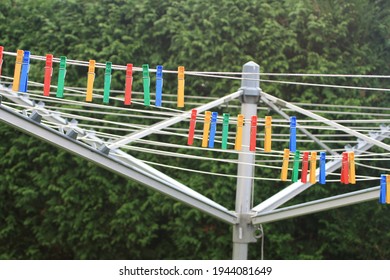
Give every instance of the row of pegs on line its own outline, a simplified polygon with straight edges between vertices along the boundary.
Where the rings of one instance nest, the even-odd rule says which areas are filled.
[[[30,63],[30,51],[17,50],[13,84],[12,88],[14,91],[27,92],[27,88]],[[53,54],[47,54],[45,62],[44,81],[43,96],[50,96],[51,81],[53,70]],[[61,56],[59,66],[58,79],[56,97],[60,98],[64,98],[64,93],[66,72],[67,60],[66,56]],[[124,94],[124,105],[131,105],[132,90],[133,82],[133,64],[127,64],[126,69],[126,78]],[[151,81],[149,67],[148,63],[142,65],[144,98],[144,106],[151,106],[150,81]],[[90,60],[88,68],[87,79],[86,102],[92,102],[93,94],[93,87],[95,79],[95,60]],[[163,77],[163,65],[158,65],[156,69],[156,85],[155,106],[162,107]],[[105,68],[104,81],[103,103],[108,105],[110,97],[111,78],[112,68],[112,62],[106,62]],[[178,67],[177,107],[181,108],[184,107],[184,83],[185,69],[183,65]],[[3,47],[0,45],[0,76],[1,74],[1,67],[3,59]]]
[[[316,181],[317,158],[317,152],[304,152],[301,160],[301,154],[299,150],[296,150],[294,154],[293,163],[293,167],[292,171],[291,182],[298,182],[299,172],[300,166],[302,160],[301,174],[300,182],[307,183],[308,181],[308,174],[309,176],[309,181],[311,184],[315,184],[317,180]],[[355,157],[354,152],[342,152],[342,160],[340,178],[340,182],[343,184],[356,184]],[[319,163],[319,176],[318,182],[321,184],[326,184],[326,152],[320,152]],[[283,161],[282,165],[281,176],[281,181],[287,181],[290,158],[290,149],[284,149]]]
[[[380,190],[379,203],[382,204],[390,204],[390,175],[388,175],[382,174],[380,180]]]
[[[201,147],[215,148],[215,137],[217,130],[218,112],[205,111],[203,130],[202,141]],[[265,116],[264,152],[271,152],[272,140],[272,116]],[[242,141],[244,121],[244,115],[240,114],[237,117],[237,122],[235,142],[234,149],[238,151],[242,150]],[[256,151],[257,141],[257,130],[258,116],[252,116],[250,123],[250,140],[249,151]],[[226,113],[223,113],[222,128],[222,134],[221,149],[227,149],[227,144],[229,129],[229,123],[230,115]],[[191,112],[190,122],[187,145],[193,145],[197,116],[197,110],[193,109]],[[296,117],[293,115],[290,119],[290,151],[295,152],[296,148]]]

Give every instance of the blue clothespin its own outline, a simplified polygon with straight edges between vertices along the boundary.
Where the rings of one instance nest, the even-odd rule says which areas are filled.
[[[210,131],[208,147],[210,148],[214,148],[214,140],[216,132],[217,122],[218,113],[216,112],[212,112],[211,123],[210,127]]]
[[[379,203],[382,204],[386,204],[386,175],[382,174],[381,176],[380,183],[380,190]]]
[[[22,64],[21,74],[20,78],[19,91],[22,92],[27,92],[28,77],[30,65],[30,51],[24,51],[24,54]]]
[[[291,117],[290,118],[290,139],[289,148],[290,152],[295,152],[296,150],[296,118],[297,117],[293,116]]]
[[[156,106],[160,107],[162,104],[162,97],[163,79],[163,75],[162,70],[163,72],[163,67],[162,65],[158,65],[156,69],[156,93],[155,106]]]
[[[325,152],[321,152],[320,155],[320,165],[319,182],[321,184],[325,184],[326,182],[326,172],[325,168],[326,162],[326,154]]]

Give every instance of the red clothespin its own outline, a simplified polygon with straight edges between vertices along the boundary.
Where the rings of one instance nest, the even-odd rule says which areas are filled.
[[[2,69],[3,57],[3,53],[4,47],[2,46],[0,46],[0,77],[1,75]]]
[[[50,94],[51,77],[52,77],[53,70],[52,65],[53,67],[53,55],[51,54],[47,54],[46,57],[46,61],[44,79],[44,90],[43,92],[44,96],[49,96]]]
[[[303,155],[302,163],[301,180],[302,183],[307,183],[308,168],[309,164],[309,152],[304,152]]]
[[[133,79],[132,72],[133,64],[127,64],[126,75],[125,93],[125,97],[124,102],[125,105],[130,105],[131,103],[132,85]]]
[[[256,146],[257,130],[257,116],[252,116],[251,119],[251,124],[250,141],[250,151],[254,151],[256,150]]]
[[[195,128],[196,124],[197,110],[195,109],[193,109],[191,114],[190,125],[189,129],[188,140],[187,144],[190,145],[192,145],[193,144]]]
[[[340,179],[341,183],[345,184],[349,184],[349,163],[348,159],[349,157],[348,152],[343,152],[342,155],[342,160],[341,173],[341,177]]]

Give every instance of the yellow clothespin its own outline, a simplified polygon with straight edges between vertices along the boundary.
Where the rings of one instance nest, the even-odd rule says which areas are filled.
[[[288,149],[284,149],[283,161],[281,173],[281,180],[283,181],[287,181],[288,168],[289,162],[290,150]]]
[[[386,204],[390,204],[390,175],[386,175]]]
[[[211,111],[206,111],[205,113],[204,126],[203,130],[202,147],[208,147],[208,139],[210,127],[211,117]]]
[[[24,52],[23,50],[18,50],[17,53],[15,65],[14,76],[13,84],[12,89],[14,91],[19,91],[20,77],[21,69],[23,60]]]
[[[350,152],[348,156],[349,164],[349,183],[352,184],[356,184],[355,164],[355,159],[354,152]]]
[[[93,91],[93,87],[95,76],[95,60],[91,60],[89,61],[88,76],[87,85],[86,100],[87,102],[91,102],[92,101]]]
[[[244,119],[244,115],[240,114],[239,114],[237,118],[237,128],[235,142],[235,150],[240,151],[242,148],[242,137],[243,129]]]
[[[272,122],[272,117],[270,116],[266,116],[265,119],[265,130],[264,147],[264,152],[271,152],[271,140],[272,126],[271,128]]]
[[[185,83],[184,76],[184,66],[179,66],[178,69],[178,90],[177,95],[178,93],[177,100],[177,107],[182,108],[180,107],[184,107],[184,81]]]
[[[315,184],[316,182],[316,173],[315,175],[316,169],[317,153],[315,152],[311,152],[310,159],[310,179],[309,179],[311,184]]]

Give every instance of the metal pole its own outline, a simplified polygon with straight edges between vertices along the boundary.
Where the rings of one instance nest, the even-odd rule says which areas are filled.
[[[254,235],[254,228],[251,222],[252,194],[253,184],[253,179],[248,178],[254,176],[254,168],[253,164],[255,163],[255,153],[249,151],[250,139],[250,130],[251,126],[250,121],[251,116],[257,115],[257,104],[259,101],[260,95],[259,78],[259,65],[253,62],[248,62],[243,67],[243,79],[241,85],[241,89],[243,93],[240,98],[242,104],[241,107],[241,114],[243,114],[245,119],[243,130],[242,149],[238,159],[238,174],[236,194],[236,205],[235,210],[239,218],[239,224],[235,225],[233,231],[233,259],[245,260],[248,256],[248,247],[249,243],[256,242]]]

